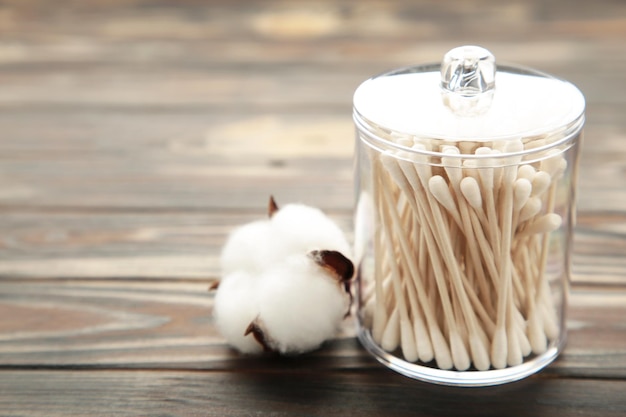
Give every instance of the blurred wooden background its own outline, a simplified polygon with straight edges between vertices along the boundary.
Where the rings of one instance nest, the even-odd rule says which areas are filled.
[[[296,1],[102,0],[84,1],[0,0],[0,415],[58,416],[77,415],[460,415],[580,415],[621,416],[626,414],[626,115],[626,4],[622,1],[515,1],[477,0],[460,2],[383,0]],[[509,386],[480,390],[458,390],[429,386],[393,374],[368,357],[355,341],[353,323],[348,319],[342,336],[314,355],[286,360],[243,358],[231,352],[213,328],[207,283],[218,276],[217,257],[231,227],[262,216],[269,193],[281,203],[300,201],[323,208],[349,232],[351,227],[353,127],[351,117],[352,92],[365,78],[395,67],[440,60],[445,51],[462,44],[478,44],[491,50],[500,62],[513,62],[548,72],[575,83],[587,97],[586,135],[581,163],[568,347],[560,359],[542,374]]]

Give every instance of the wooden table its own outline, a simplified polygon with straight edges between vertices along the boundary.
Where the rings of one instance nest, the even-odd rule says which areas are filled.
[[[61,2],[7,0],[0,3],[0,415],[5,416],[228,416],[331,416],[462,416],[626,416],[626,7],[622,1],[408,1],[178,1],[106,0]],[[356,339],[353,320],[346,320],[341,336],[313,354],[295,358],[245,358],[231,351],[213,327],[208,283],[218,276],[218,255],[227,233],[238,224],[262,217],[269,193],[281,203],[300,201],[323,208],[347,231],[351,229],[353,128],[351,118],[352,93],[361,81],[386,69],[438,60],[449,48],[469,43],[484,45],[501,61],[516,62],[549,72],[576,83],[588,98],[586,137],[581,164],[567,348],[557,361],[541,373],[520,382],[494,388],[468,389],[440,387],[410,380],[384,368],[363,351]]]

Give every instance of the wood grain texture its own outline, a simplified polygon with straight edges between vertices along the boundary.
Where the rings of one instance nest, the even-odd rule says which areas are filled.
[[[357,85],[371,75],[396,66],[439,60],[444,50],[470,40],[487,46],[503,61],[514,61],[556,74],[577,84],[587,96],[587,126],[580,176],[579,208],[583,214],[589,211],[619,211],[626,205],[624,159],[626,95],[616,86],[626,85],[626,44],[621,22],[626,21],[626,12],[619,2],[603,1],[591,10],[582,1],[565,7],[538,2],[482,2],[452,7],[430,1],[413,3],[348,2],[294,3],[288,6],[274,1],[255,2],[252,7],[220,2],[182,2],[178,7],[158,2],[103,2],[58,9],[37,3],[4,3],[0,52],[2,126],[0,186],[0,206],[20,207],[223,208],[253,207],[258,197],[274,191],[329,208],[346,208],[352,205],[351,153],[352,149],[351,96]]]
[[[122,371],[75,372],[67,371],[0,371],[0,406],[5,414],[13,416],[56,416],[79,415],[68,411],[69,407],[82,410],[92,416],[126,415],[131,416],[289,416],[293,415],[320,416],[336,415],[345,416],[458,416],[461,409],[465,416],[502,416],[503,410],[511,417],[555,415],[566,417],[580,416],[619,417],[626,413],[626,401],[623,395],[626,385],[623,380],[598,380],[554,379],[537,376],[515,384],[487,389],[454,389],[415,382],[409,383],[405,377],[379,369],[375,371],[349,370],[339,371],[282,369],[277,372],[258,372]]]
[[[107,0],[48,2],[41,0],[3,0],[0,7],[0,416],[150,415],[217,416],[355,415],[498,416],[621,416],[626,414],[626,186],[626,8],[621,1],[472,0],[467,2],[351,0],[328,1],[236,0]],[[585,137],[579,174],[578,221],[574,240],[573,273],[568,345],[558,360],[540,374],[513,385],[486,389],[450,389],[411,381],[383,368],[358,346],[352,319],[345,322],[340,335],[317,352],[297,358],[242,357],[227,347],[211,322],[212,296],[206,291],[209,281],[219,276],[218,255],[227,233],[237,225],[262,216],[269,193],[281,203],[298,201],[322,207],[350,234],[353,196],[351,101],[355,88],[368,77],[395,67],[437,61],[450,48],[471,42],[489,48],[500,62],[519,63],[557,75],[578,85],[587,99]]]
[[[264,218],[268,195],[259,201],[257,210],[222,211],[168,210],[144,213],[143,210],[125,211],[104,210],[96,211],[72,211],[56,210],[15,213],[3,213],[0,217],[0,229],[7,231],[0,237],[0,278],[18,280],[58,278],[153,279],[171,281],[192,279],[204,283],[220,278],[219,259],[220,252],[229,232],[239,225]],[[351,228],[351,214],[347,212],[332,212],[327,214],[348,233]]]
[[[238,355],[227,346],[212,324],[212,295],[208,293],[206,284],[191,283],[84,281],[66,281],[23,285],[19,283],[0,283],[0,367],[42,368],[111,368],[164,369],[177,368],[207,370],[252,369],[264,370],[297,369],[377,369],[381,366],[368,356],[355,339],[355,324],[351,318],[344,321],[341,333],[323,349],[301,358],[250,357]],[[569,340],[563,355],[544,374],[556,376],[598,378],[626,378],[626,333],[623,326],[626,313],[626,291],[607,288],[583,288],[572,293],[568,318]],[[20,316],[16,323],[12,316]]]
[[[235,211],[228,210],[176,209],[146,210],[142,209],[126,210],[103,208],[96,210],[41,209],[16,211],[0,208],[0,230],[5,231],[0,237],[0,278],[7,280],[22,280],[66,278],[85,279],[145,279],[166,281],[189,280],[204,282],[220,278],[219,254],[229,232],[239,225],[264,218],[266,196],[259,195],[255,208],[241,208]],[[616,285],[626,283],[626,257],[626,217],[618,213],[602,213],[590,215],[579,215],[577,228],[574,237],[572,279],[573,284]],[[351,237],[352,213],[350,209],[327,210],[328,215]],[[275,194],[281,204],[296,201],[310,202],[310,195],[301,200],[280,200],[290,196],[282,189]]]
[[[24,208],[155,209],[257,209],[272,192],[280,199],[305,201],[327,209],[350,209],[353,201],[352,153],[354,137],[349,104],[350,96],[346,95],[346,105],[342,110],[324,111],[303,108],[296,114],[247,113],[223,115],[192,111],[181,114],[156,112],[94,111],[65,112],[25,111],[0,113],[0,123],[5,133],[0,143],[0,206],[17,210]],[[581,217],[592,211],[619,212],[626,204],[626,173],[624,169],[626,131],[615,121],[609,122],[610,127],[603,127],[589,115],[580,169],[578,206]],[[616,120],[626,111],[625,103],[611,110]],[[34,118],[40,122],[29,123]]]

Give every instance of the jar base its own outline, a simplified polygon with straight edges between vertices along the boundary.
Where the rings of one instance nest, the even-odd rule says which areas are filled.
[[[480,371],[465,371],[443,370],[418,363],[410,363],[382,349],[373,339],[369,330],[360,327],[358,333],[359,340],[365,349],[381,363],[391,369],[409,378],[440,385],[466,387],[475,387],[499,385],[520,380],[538,372],[554,361],[560,352],[562,343],[551,343],[546,352],[528,358],[523,364],[503,369]]]

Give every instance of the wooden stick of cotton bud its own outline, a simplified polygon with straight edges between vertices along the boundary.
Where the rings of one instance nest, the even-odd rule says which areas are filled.
[[[560,169],[564,169],[564,161],[559,152],[555,154],[548,154],[548,159],[541,162],[539,171],[530,173],[525,177],[532,181],[533,188],[529,200],[520,212],[519,220],[521,227],[518,240],[520,244],[521,262],[530,275],[536,277],[527,279],[527,330],[528,336],[533,353],[542,354],[547,348],[546,326],[550,334],[554,339],[558,333],[553,312],[554,308],[548,295],[547,281],[545,277],[545,260],[547,256],[549,233],[558,228],[561,223],[561,217],[553,213],[556,189],[557,177],[553,182],[553,176],[558,177]],[[529,248],[536,248],[540,248],[539,261],[531,265]],[[546,199],[546,214],[537,217],[542,205],[540,197],[549,189]],[[545,308],[542,306],[546,303],[548,312],[544,313]]]
[[[432,274],[439,296],[439,300],[443,313],[444,322],[447,328],[449,346],[454,366],[457,370],[463,370],[468,368],[470,364],[469,356],[463,343],[458,324],[455,320],[451,297],[448,291],[445,279],[445,267],[437,243],[438,238],[436,229],[432,229],[434,221],[429,205],[427,192],[417,170],[416,164],[405,161],[399,163],[410,182],[412,189],[412,194],[416,199],[416,207],[424,225],[424,234],[425,240],[430,256],[432,270]]]
[[[459,186],[463,198],[459,197],[459,200],[463,200],[469,204],[468,211],[468,215],[472,231],[483,260],[477,267],[478,268],[483,262],[494,289],[497,285],[500,276],[497,268],[495,257],[487,236],[484,232],[483,225],[487,221],[480,218],[484,218],[483,205],[480,187],[476,179],[471,176],[463,178]],[[487,308],[487,310],[495,316],[495,310],[492,306],[492,301],[494,297],[491,296],[491,290],[481,292],[483,303]],[[492,337],[495,326],[494,324],[489,330],[490,337]]]
[[[473,215],[470,217],[475,231],[475,236],[483,258],[483,260],[490,275],[493,286],[497,288],[501,279],[499,274],[491,247],[484,234],[476,215],[482,215],[482,202],[481,191],[475,176],[466,176],[461,181],[460,192],[463,196],[458,199],[467,201],[471,207]],[[512,350],[507,347],[507,351],[511,350],[510,355],[507,352],[507,357],[511,355],[511,362],[519,361],[519,350],[524,357],[530,353],[530,345],[524,332],[524,323],[521,314],[514,307],[509,307],[510,311],[507,314],[513,315],[516,319],[512,326],[510,324],[510,336],[507,335],[507,339],[517,339],[515,346],[512,346]],[[520,181],[514,189],[514,209],[523,204],[525,196],[528,192],[527,185]],[[484,297],[484,303],[490,306],[492,301],[490,297]],[[493,335],[493,329],[487,328],[491,332],[488,334]],[[517,275],[515,269],[513,269],[514,277]],[[489,323],[485,320],[485,325]],[[518,279],[513,281],[517,283]],[[501,333],[501,337],[505,336]]]
[[[482,233],[482,229],[476,232],[481,234],[482,239],[476,236],[472,226],[471,215],[465,200],[461,195],[460,184],[461,181],[457,178],[448,174],[454,190],[460,198],[454,199],[443,177],[438,175],[432,177],[429,181],[429,190],[441,205],[445,207],[448,211],[465,237],[465,241],[472,242],[468,245],[470,256],[470,261],[466,261],[466,267],[469,271],[473,267],[478,269],[477,274],[482,275],[482,264],[480,256],[480,252],[489,250],[486,243],[486,239]],[[465,292],[474,310],[488,328],[489,335],[492,335],[492,324],[488,312],[491,303],[481,302],[476,295],[477,291],[482,294],[486,301],[489,297],[490,291],[486,280],[482,279],[476,279],[475,285],[477,289],[476,292],[473,287],[462,273],[461,277],[465,288]],[[498,274],[495,268],[495,263],[492,261],[489,268],[494,280]],[[475,246],[474,242],[478,239],[480,244]],[[489,259],[493,260],[493,255],[489,252]]]
[[[426,236],[428,246],[431,250],[432,263],[434,270],[435,281],[438,289],[446,323],[448,327],[448,337],[455,368],[459,370],[469,369],[470,364],[469,355],[460,335],[458,326],[455,320],[451,300],[444,277],[444,259],[449,263],[448,267],[453,269],[453,283],[457,292],[462,292],[462,282],[455,267],[459,267],[453,258],[451,242],[449,240],[449,234],[444,230],[445,224],[439,205],[432,195],[428,190],[428,182],[432,174],[430,166],[425,160],[421,160],[416,154],[411,154],[415,159],[412,163],[407,161],[400,161],[400,166],[405,174],[410,173],[407,178],[413,189],[413,194],[418,200],[417,206],[423,208],[422,212],[427,219]],[[417,144],[413,146],[417,149],[422,150]],[[414,177],[413,172],[417,174],[418,180]],[[472,314],[471,308],[466,310]]]
[[[475,312],[483,313],[488,322],[488,317],[473,290],[467,283],[467,279],[461,271],[452,249],[450,229],[446,229],[443,215],[430,193],[446,208],[461,228],[463,227],[453,200],[445,182],[441,176],[434,176],[427,180],[429,174],[425,170],[424,165],[417,165],[400,160],[399,163],[413,187],[413,194],[418,196],[420,200],[420,207],[426,207],[426,212],[433,217],[428,219],[426,224],[433,228],[433,234],[437,245],[442,252],[443,265],[447,265],[448,271],[452,277],[454,296],[451,300],[458,304],[463,311],[468,333],[470,351],[475,365],[479,370],[489,369],[489,360],[486,351],[487,338],[483,330],[476,321]],[[443,300],[444,308],[444,315],[451,310],[447,308],[447,294]],[[436,278],[444,276],[442,265],[440,271],[435,273]],[[431,256],[436,256],[433,252],[435,245],[429,245]],[[464,365],[457,361],[454,366],[459,369]],[[462,325],[464,320],[456,320],[455,324]],[[429,191],[421,192],[422,188]]]
[[[562,150],[554,149],[548,152],[548,158],[541,161],[541,170],[547,172],[551,177],[551,184],[548,191],[548,195],[546,205],[546,211],[551,214],[555,209],[555,205],[558,182],[564,174],[567,168],[567,162],[562,155]],[[538,297],[544,301],[543,306],[545,312],[544,317],[544,329],[548,338],[552,341],[558,337],[559,330],[553,304],[550,299],[548,284],[546,280],[542,280],[538,293]],[[539,262],[541,272],[546,269],[550,233],[545,231],[541,244],[541,254]],[[552,226],[557,222],[553,219]]]
[[[498,228],[498,219],[495,202],[494,183],[494,169],[490,166],[494,162],[486,155],[491,155],[491,148],[485,147],[481,147],[475,150],[475,155],[481,155],[485,158],[475,160],[481,187],[481,191],[484,208],[486,216],[486,225],[488,229],[490,242],[497,260],[500,259],[500,236]]]
[[[410,247],[410,238],[406,234],[406,221],[400,218],[395,208],[395,204],[389,205],[389,198],[385,198],[386,205],[382,212],[387,214],[383,223],[386,229],[393,232],[398,244],[399,253],[398,258],[404,273],[400,275],[399,271],[391,275],[397,277],[408,296],[413,322],[413,330],[415,338],[415,344],[418,358],[424,362],[428,362],[435,358],[430,333],[432,333],[432,339],[440,344],[444,337],[436,330],[429,331],[424,321],[424,315],[431,328],[434,321],[429,300],[425,296],[426,292],[422,285],[421,273],[416,265],[412,260],[413,256]],[[452,363],[449,355],[444,347],[442,352],[438,354],[438,362],[439,366],[451,367]],[[404,358],[411,357],[403,349]],[[393,245],[389,238],[387,245]],[[423,314],[419,304],[423,305]],[[421,298],[420,302],[416,298]]]
[[[467,287],[463,284],[465,280],[452,251],[448,233],[442,229],[443,225],[443,219],[442,214],[436,207],[433,211],[436,229],[438,227],[444,249],[444,257],[453,283],[453,287],[467,327],[470,350],[474,366],[479,370],[485,370],[489,368],[490,364],[485,344],[486,340],[480,333],[475,311],[470,300],[468,293],[474,292],[471,288]],[[463,227],[455,205],[445,180],[440,176],[434,176],[429,179],[428,185],[430,191],[439,202],[443,201],[442,205],[448,209],[461,227]]]
[[[498,216],[501,235],[500,241],[501,249],[498,263],[501,276],[497,290],[497,311],[496,328],[491,348],[491,358],[492,364],[497,370],[506,367],[507,363],[516,364],[521,363],[521,353],[518,348],[514,327],[515,323],[512,319],[514,304],[512,300],[512,262],[510,258],[512,235],[512,226],[514,202],[513,197],[513,185],[517,171],[516,165],[512,165],[517,161],[508,161],[511,165],[505,166],[501,189],[503,194],[500,206],[500,212]]]
[[[397,246],[392,240],[391,236],[392,232],[391,227],[383,227],[384,231],[382,235],[384,239],[381,243],[381,248],[389,261],[389,278],[391,289],[389,296],[391,300],[388,307],[384,298],[380,301],[385,302],[385,310],[391,310],[390,312],[386,311],[384,316],[388,315],[388,319],[383,328],[380,341],[382,348],[388,351],[393,351],[400,345],[407,360],[413,361],[417,360],[417,350],[415,344],[415,338],[410,324],[404,295],[402,294],[400,272],[395,260],[397,256],[396,253]],[[387,213],[388,209],[381,198],[379,202],[378,222],[384,225],[387,221]],[[389,190],[379,188],[383,192]]]
[[[444,155],[441,159],[443,165],[456,199],[454,198],[449,190],[443,187],[431,188],[431,190],[439,202],[446,207],[458,224],[459,228],[464,234],[467,242],[475,242],[477,238],[473,229],[471,219],[471,212],[461,190],[461,184],[463,180],[463,171],[459,148],[452,146],[445,146],[442,151]],[[482,271],[479,248],[474,244],[469,244],[468,247],[472,266],[474,267],[476,275],[481,275]],[[490,292],[489,287],[485,279],[476,279],[475,282],[478,286],[478,292],[488,299]],[[480,193],[478,192],[479,202],[480,200]],[[490,302],[485,304],[490,307]],[[439,189],[443,193],[437,193]],[[485,302],[479,305],[484,306]],[[460,222],[456,218],[461,218]]]
[[[523,363],[523,358],[531,353],[531,346],[526,333],[527,323],[522,313],[525,304],[525,300],[528,296],[524,282],[528,278],[519,273],[518,265],[515,263],[514,246],[519,237],[517,231],[521,212],[530,199],[533,191],[532,183],[528,177],[535,178],[534,169],[530,166],[526,168],[514,168],[522,161],[519,152],[523,149],[523,145],[518,142],[507,143],[506,152],[518,153],[509,162],[516,164],[510,169],[513,193],[513,211],[511,225],[510,244],[508,248],[507,257],[512,266],[512,285],[509,303],[511,325],[509,326],[508,335],[511,342],[507,358],[507,362],[510,367]]]
[[[377,239],[384,254],[386,273],[377,267],[375,286],[381,295],[376,307],[385,323],[384,330],[400,343],[406,359],[417,357],[426,362],[419,348],[419,341],[430,340],[432,349],[437,351],[433,329],[444,329],[448,336],[441,345],[449,347],[455,369],[464,369],[463,352],[468,359],[468,347],[477,370],[518,365],[538,344],[530,334],[540,327],[544,333],[557,334],[558,330],[553,317],[545,318],[553,308],[543,270],[532,259],[542,260],[548,245],[536,240],[539,234],[544,241],[549,233],[560,226],[560,218],[549,205],[550,197],[541,198],[554,183],[547,173],[558,171],[556,162],[537,171],[530,163],[518,166],[520,157],[501,156],[486,146],[476,148],[475,153],[482,158],[460,162],[458,147],[444,146],[436,149],[443,152],[442,163],[446,176],[434,174],[426,158],[400,152],[382,154],[379,161],[375,160],[375,171],[382,182],[375,181],[376,195],[383,216],[378,221],[382,228]],[[487,355],[480,358],[480,351],[491,339],[492,359]],[[412,332],[418,343],[401,342],[403,332],[408,342]],[[492,310],[490,301],[497,294],[496,308]],[[533,244],[526,251],[522,250],[526,241]],[[530,312],[539,318],[533,326]],[[438,315],[443,318],[439,324],[432,317]],[[414,146],[415,150],[425,150],[420,145]],[[412,330],[406,330],[410,321],[413,325]],[[505,161],[500,167],[495,160]],[[543,206],[545,215],[538,215]],[[508,154],[517,150],[504,149]]]
[[[382,234],[386,232],[381,229],[381,227],[376,226],[374,233],[374,254],[375,258],[374,265],[374,298],[375,302],[372,323],[372,337],[379,345],[382,341],[384,330],[388,320],[388,315],[386,305],[386,292],[384,289],[385,275],[383,272],[384,259],[386,252],[384,248],[385,243]],[[373,193],[376,204],[374,211],[375,217],[375,224],[381,225],[380,212],[380,198],[381,192],[377,181],[373,181]],[[380,168],[378,162],[373,163],[373,170],[374,178],[379,178],[384,174]]]
[[[559,180],[566,168],[567,164],[560,151],[555,149],[546,153],[545,158],[541,161],[539,169],[532,178],[533,187],[532,196],[520,214],[520,222],[526,221],[521,230],[520,235],[535,243],[531,246],[540,249],[534,267],[536,272],[533,287],[535,291],[534,295],[528,302],[528,334],[535,353],[543,353],[546,348],[546,337],[552,340],[558,336],[558,330],[553,303],[549,295],[550,291],[548,287],[547,280],[544,276],[546,266],[550,232],[560,227],[561,219],[554,211],[557,186]],[[536,217],[542,205],[544,206],[544,215]],[[545,204],[540,201],[540,195],[545,195]],[[524,261],[528,264],[530,260],[526,254]]]
[[[450,369],[452,365],[451,353],[438,325],[434,316],[430,301],[426,297],[426,292],[423,287],[422,283],[422,279],[418,278],[419,273],[414,267],[414,263],[410,260],[411,256],[403,239],[405,233],[397,215],[394,215],[394,211],[390,210],[392,220],[394,221],[397,236],[401,243],[400,246],[403,251],[404,258],[408,260],[406,263],[413,278],[412,283],[415,288],[423,310],[427,328],[437,364],[441,369]],[[407,196],[411,196],[413,193],[406,178],[401,171],[395,158],[389,155],[382,154],[381,161],[391,179]],[[381,199],[388,205],[393,207],[394,201],[393,197],[389,194],[389,187],[384,184],[380,184],[381,195]],[[424,224],[424,214],[411,198],[409,201],[416,215],[420,219],[420,223]],[[384,176],[379,176],[379,178],[384,178]]]
[[[398,266],[396,262],[391,262],[391,277],[396,303],[396,309],[399,319],[400,341],[403,355],[408,362],[416,362],[419,356],[417,350],[415,334],[411,325],[407,308],[401,285],[401,276]],[[382,204],[382,218],[383,224],[388,231],[391,231],[389,208],[388,204]],[[390,233],[385,233],[386,241],[386,247],[390,257],[394,258],[396,254],[395,251],[395,246]],[[383,336],[382,347],[386,350],[391,351],[396,348],[393,343],[389,344]],[[384,188],[382,193],[386,194],[390,191]],[[399,230],[395,230],[396,234]]]

